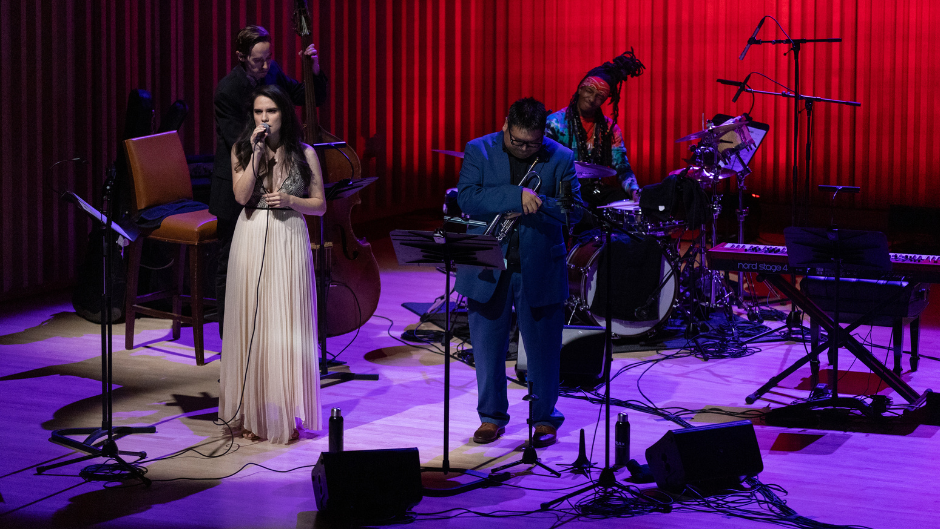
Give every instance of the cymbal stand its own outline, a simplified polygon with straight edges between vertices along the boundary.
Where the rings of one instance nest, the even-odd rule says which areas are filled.
[[[741,170],[737,172],[736,181],[738,196],[738,205],[736,212],[738,227],[738,237],[737,242],[744,245],[744,224],[745,220],[748,215],[749,209],[743,205],[743,197],[746,190],[746,178],[752,172],[745,160],[740,155],[740,151],[735,151],[734,154],[738,159],[742,166]],[[744,272],[739,272],[737,285],[735,289],[739,307],[746,310],[748,309],[744,300]]]
[[[678,261],[675,267],[678,272],[680,293],[685,284],[685,297],[681,297],[677,307],[686,318],[686,336],[698,335],[698,327],[695,320],[704,321],[708,320],[707,303],[703,302],[700,298],[703,293],[704,277],[707,272],[705,257],[706,240],[705,242],[706,225],[702,224],[699,235],[693,239],[690,245]]]

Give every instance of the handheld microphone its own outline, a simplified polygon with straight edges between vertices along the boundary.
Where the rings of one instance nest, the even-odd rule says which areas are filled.
[[[751,74],[749,73],[739,87],[732,99],[733,103],[737,101],[741,94],[746,90],[747,84]]]
[[[755,41],[756,37],[760,30],[764,21],[767,17],[766,16],[761,19],[752,35],[748,40],[746,46],[743,51],[741,55],[739,56],[739,60],[743,60],[747,52],[753,41]]]
[[[270,134],[270,125],[266,123],[262,123],[261,125],[264,129],[262,133],[259,133],[256,137],[256,143],[259,143],[263,140],[266,135]]]

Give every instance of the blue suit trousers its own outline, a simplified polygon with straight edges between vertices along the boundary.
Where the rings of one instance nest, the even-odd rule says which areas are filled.
[[[501,273],[493,296],[485,304],[468,298],[468,316],[478,388],[478,411],[481,421],[504,426],[509,422],[506,371],[506,355],[511,327],[512,307],[515,307],[518,325],[526,350],[528,366],[527,378],[532,382],[532,392],[539,397],[533,405],[533,425],[549,425],[558,428],[565,418],[555,407],[558,399],[560,353],[564,320],[563,303],[532,307],[527,303],[523,288],[523,275],[518,272],[505,271]]]

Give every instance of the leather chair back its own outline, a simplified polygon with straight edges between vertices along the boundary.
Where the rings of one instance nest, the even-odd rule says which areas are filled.
[[[183,199],[192,199],[192,188],[189,170],[181,141],[176,131],[162,133],[125,140],[125,148],[135,197],[136,207],[138,211],[154,206],[160,205]]]

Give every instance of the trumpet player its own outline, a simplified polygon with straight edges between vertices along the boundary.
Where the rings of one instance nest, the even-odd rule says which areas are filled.
[[[565,223],[577,223],[581,210],[561,207],[572,200],[580,201],[579,184],[575,175],[574,156],[571,150],[544,136],[547,113],[544,104],[532,98],[524,98],[512,103],[501,131],[472,140],[467,145],[458,185],[458,203],[462,211],[474,219],[489,223],[497,214],[508,220],[519,216],[515,228],[501,239],[507,269],[503,271],[462,266],[457,273],[456,290],[468,299],[469,325],[478,385],[478,413],[482,424],[472,436],[476,443],[491,443],[502,435],[509,420],[505,362],[514,308],[528,360],[528,378],[538,399],[533,405],[534,447],[553,445],[564,416],[555,407],[558,398],[560,353],[564,320],[563,302],[569,297],[566,268]],[[469,228],[467,233],[483,233],[484,227]],[[535,182],[540,182],[539,193],[533,190]]]

